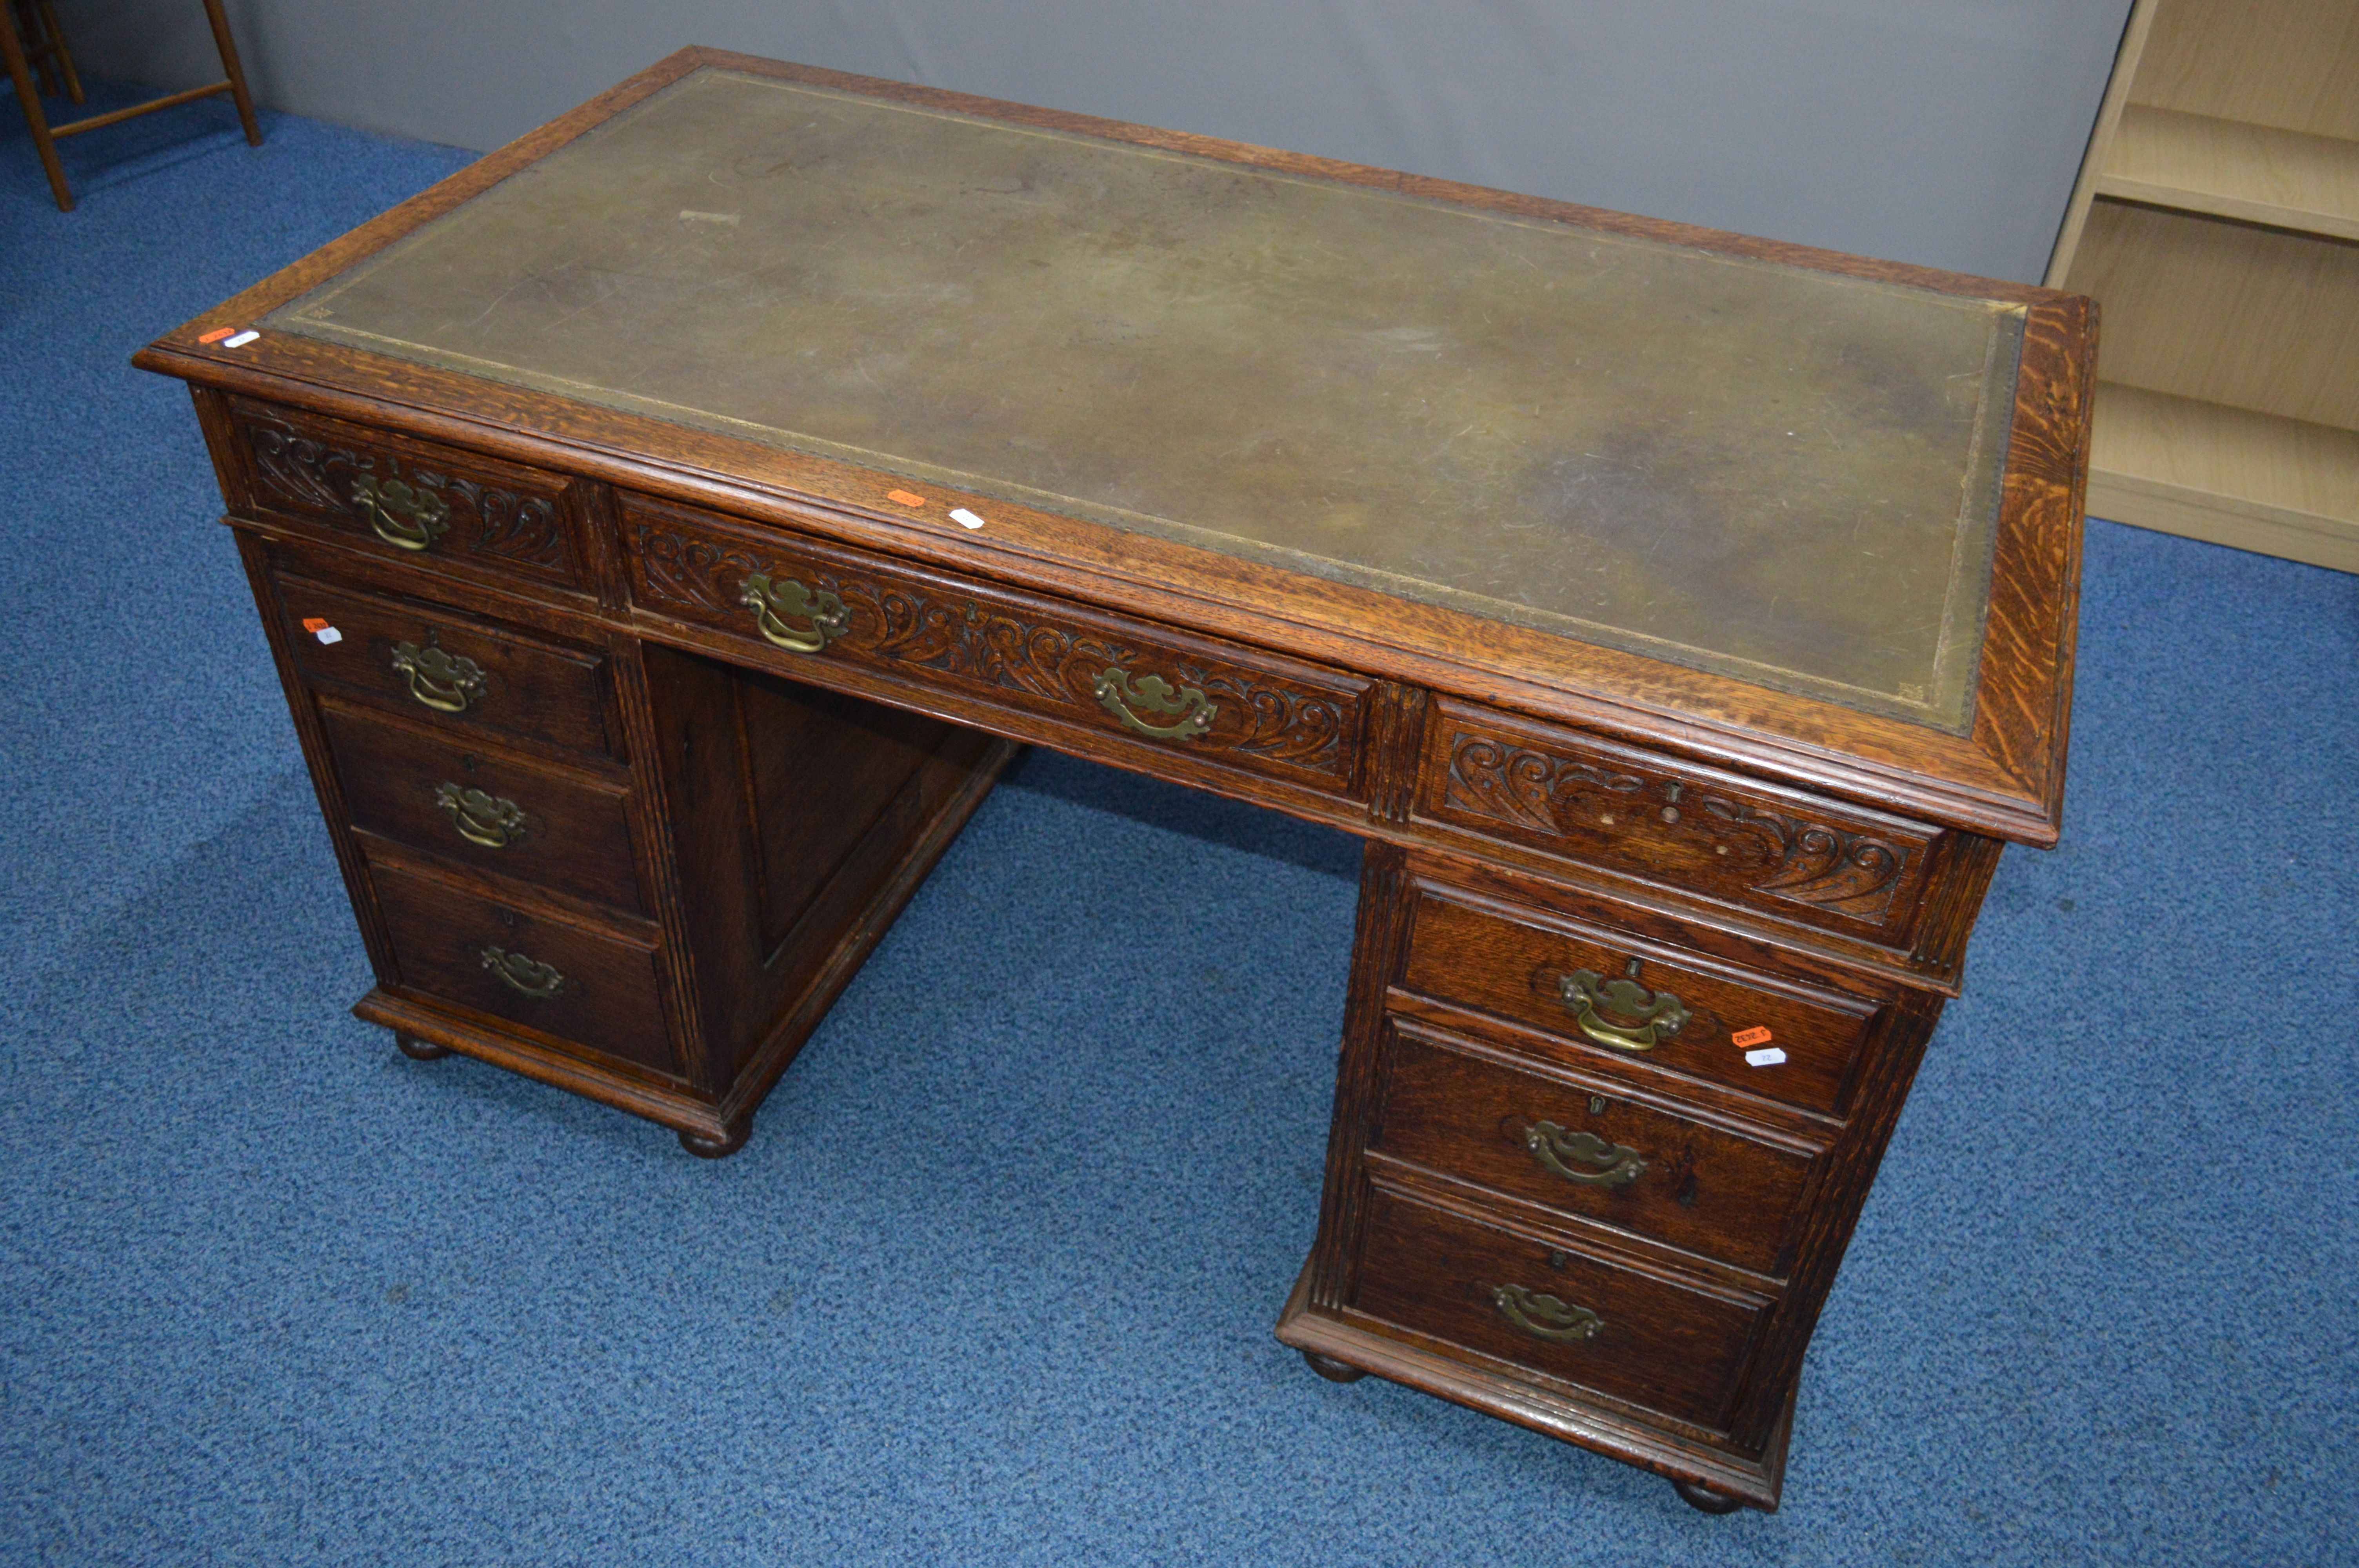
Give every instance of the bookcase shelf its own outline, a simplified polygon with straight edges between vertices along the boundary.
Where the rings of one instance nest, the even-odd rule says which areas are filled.
[[[2272,226],[2343,241],[2359,241],[2359,143],[2134,104],[2126,105],[2095,187],[2096,195]]]
[[[2049,284],[2094,295],[2104,310],[2089,509],[2093,515],[2359,573],[2359,0],[2136,0],[2048,274]]]
[[[2346,571],[2359,572],[2359,432],[2101,381],[2087,504],[2091,514]]]

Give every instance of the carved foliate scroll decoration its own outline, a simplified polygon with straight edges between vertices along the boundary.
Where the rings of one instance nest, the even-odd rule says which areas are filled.
[[[966,597],[819,569],[815,563],[776,561],[688,533],[639,522],[630,540],[641,592],[655,606],[669,602],[735,626],[742,617],[739,585],[748,574],[784,572],[838,597],[850,612],[851,629],[831,646],[830,656],[847,652],[867,661],[908,666],[995,694],[1011,694],[1098,721],[1107,717],[1095,688],[1109,666],[1201,689],[1219,710],[1203,744],[1334,782],[1349,776],[1353,737],[1348,700],[1249,670],[1212,663],[1000,610]]]
[[[251,416],[241,422],[264,494],[301,511],[342,515],[366,525],[365,481],[400,483],[446,507],[448,521],[462,554],[488,557],[567,579],[572,576],[571,550],[558,509],[548,497],[519,493],[399,459],[391,454],[324,440],[276,419]]]
[[[1755,884],[1755,891],[1799,903],[1875,919],[1886,911],[1909,851],[1867,834],[1832,827],[1719,795],[1700,796],[1704,810],[1713,818],[1759,837],[1777,869],[1770,878]]]
[[[1866,833],[1833,827],[1699,789],[1687,780],[1649,776],[1462,731],[1452,737],[1445,791],[1446,806],[1558,838],[1627,840],[1628,859],[1643,860],[1650,847],[1702,838],[1722,856],[1733,841],[1744,845],[1748,892],[1873,923],[1884,917],[1911,858],[1911,849]]]
[[[1449,782],[1451,804],[1556,837],[1565,832],[1560,813],[1584,794],[1633,795],[1646,788],[1646,781],[1636,776],[1528,749],[1510,747],[1491,740],[1462,734],[1454,739]]]

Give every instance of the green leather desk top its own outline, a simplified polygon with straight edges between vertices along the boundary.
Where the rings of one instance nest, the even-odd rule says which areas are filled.
[[[711,68],[690,75],[269,316],[269,327],[1212,548],[1963,734],[1971,724],[2022,308]]]

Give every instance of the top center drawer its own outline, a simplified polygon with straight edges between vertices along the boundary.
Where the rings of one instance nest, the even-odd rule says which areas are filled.
[[[1361,740],[1371,682],[1343,671],[993,584],[625,494],[622,534],[632,600],[640,611],[706,626],[809,660],[814,672],[832,663],[1093,732],[1101,752],[1108,740],[1262,774],[1333,795],[1358,796]]]

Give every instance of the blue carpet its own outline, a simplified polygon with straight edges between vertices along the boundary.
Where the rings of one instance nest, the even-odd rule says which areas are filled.
[[[1377,1380],[1331,1387],[1268,1334],[1310,1238],[1354,895],[1355,844],[1340,835],[1038,753],[988,802],[771,1099],[741,1156],[692,1162],[663,1131],[468,1061],[411,1064],[343,1011],[369,979],[182,390],[126,367],[137,345],[464,162],[463,154],[274,115],[257,152],[213,102],[68,144],[82,211],[56,214],[21,129],[0,143],[0,662],[10,828],[0,849],[0,1562],[72,1563],[2345,1563],[2354,1482],[2354,1150],[2359,579],[2093,522],[2065,846],[2006,855],[1976,940],[1968,993],[1943,1022],[1810,1358],[1783,1512],[1704,1519],[1652,1477]]]

